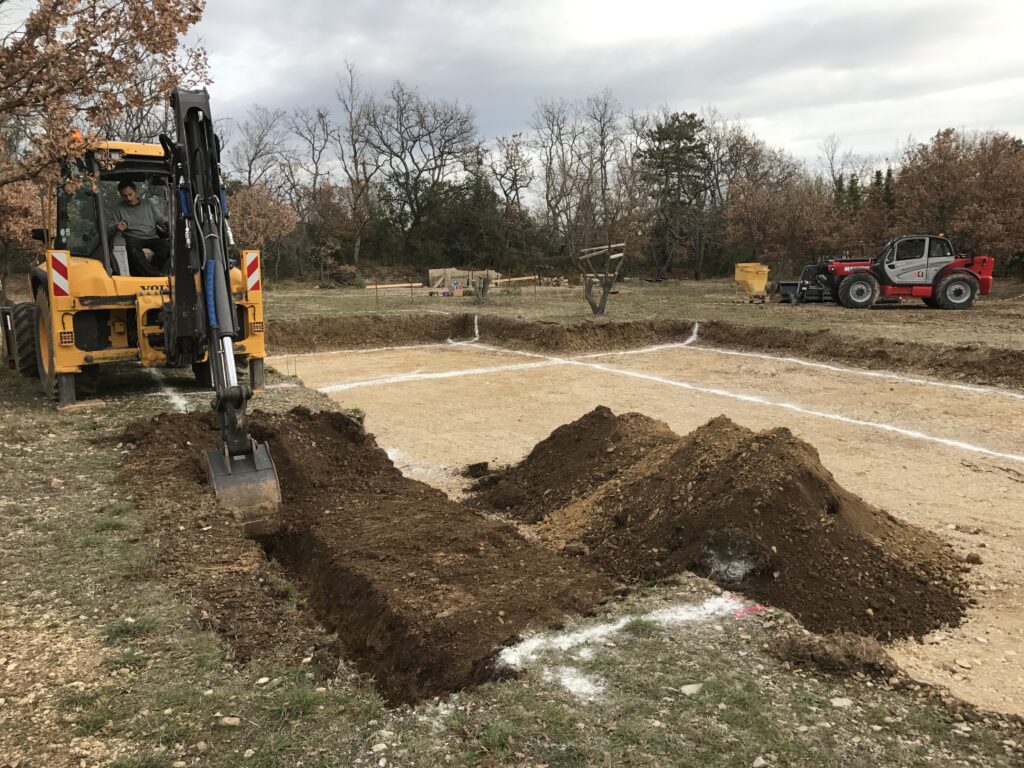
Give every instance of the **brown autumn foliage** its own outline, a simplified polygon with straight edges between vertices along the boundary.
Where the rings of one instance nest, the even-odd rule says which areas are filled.
[[[241,247],[264,248],[267,242],[280,239],[291,233],[294,229],[298,221],[295,211],[288,205],[275,199],[265,187],[257,185],[249,187],[243,187],[229,197],[229,206],[230,222],[235,241]]]
[[[31,183],[22,181],[0,187],[0,299],[6,295],[5,291],[9,285],[16,261],[29,261],[33,252],[35,243],[30,238],[31,228],[40,226],[40,199],[36,187]]]
[[[1008,134],[995,132],[977,133],[947,129],[937,133],[929,142],[913,145],[906,150],[896,182],[898,226],[905,230],[943,232],[950,236],[958,250],[991,254],[1005,263],[1024,249],[1024,142]]]
[[[98,137],[99,131],[127,110],[142,107],[151,99],[165,99],[173,85],[192,85],[206,81],[207,63],[203,48],[181,46],[180,39],[202,16],[206,0],[40,0],[21,26],[0,38],[0,115],[3,122],[17,126],[23,139],[14,151],[0,155],[0,187],[19,181],[37,179],[52,170],[54,159],[82,154]],[[71,139],[71,128],[79,128],[85,136],[84,144]],[[160,73],[161,87],[153,90],[150,79],[154,70]]]

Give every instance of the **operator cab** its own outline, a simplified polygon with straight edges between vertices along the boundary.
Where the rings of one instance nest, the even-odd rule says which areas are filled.
[[[118,247],[125,244],[117,229],[117,207],[121,200],[118,185],[123,181],[132,181],[141,201],[149,201],[166,220],[170,210],[169,174],[160,145],[130,144],[108,142],[77,160],[65,163],[62,169],[63,182],[57,190],[55,231],[53,235],[53,249],[70,251],[72,256],[95,259],[103,263],[108,274],[115,276],[129,276],[128,261]],[[167,237],[169,232],[158,232],[158,236]]]
[[[930,285],[941,270],[953,262],[955,257],[951,243],[947,238],[939,236],[910,235],[889,240],[876,259],[875,265],[880,271],[878,276],[883,282],[898,285]]]

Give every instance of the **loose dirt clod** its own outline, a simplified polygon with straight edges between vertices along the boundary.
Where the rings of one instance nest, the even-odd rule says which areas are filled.
[[[826,671],[850,674],[858,672],[875,677],[896,675],[898,666],[876,639],[849,633],[840,633],[823,636],[798,630],[781,632],[769,640],[769,651],[778,658],[799,665],[812,665]]]
[[[618,416],[602,406],[556,431],[490,487],[478,491],[477,500],[527,523],[538,539],[623,581],[651,581],[687,569],[766,603],[785,608],[816,632],[848,631],[880,638],[919,636],[939,626],[958,623],[964,611],[960,593],[960,568],[951,549],[930,533],[901,522],[842,488],[822,465],[814,448],[783,428],[756,433],[719,416],[684,438],[673,435],[664,424],[635,413]]]
[[[480,515],[425,484],[405,478],[357,422],[340,413],[295,409],[285,414],[253,413],[253,437],[268,442],[280,476],[286,531],[261,543],[300,587],[320,621],[338,634],[346,651],[392,701],[405,702],[453,691],[495,676],[490,658],[529,625],[551,625],[568,613],[587,613],[610,589],[609,581],[588,568],[581,568],[519,535],[512,526]],[[176,474],[181,492],[201,494],[200,449],[214,439],[210,414],[168,415],[130,429],[124,439],[140,445],[130,461],[133,478],[151,474],[151,465],[170,453],[177,456]],[[245,551],[240,528],[223,525],[221,533]],[[278,626],[283,639],[290,630]]]

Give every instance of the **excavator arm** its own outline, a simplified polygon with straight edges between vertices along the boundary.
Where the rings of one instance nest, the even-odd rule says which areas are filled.
[[[233,344],[240,332],[237,309],[231,294],[227,198],[220,177],[220,144],[214,130],[207,91],[174,90],[170,99],[176,126],[176,140],[160,136],[171,172],[173,225],[171,299],[165,307],[165,346],[169,364],[198,363],[207,355],[214,392],[213,407],[220,425],[218,446],[206,452],[208,476],[220,504],[240,516],[248,536],[271,534],[280,528],[278,509],[281,499],[278,477],[266,443],[257,443],[250,434],[245,410],[253,389],[238,380]]]

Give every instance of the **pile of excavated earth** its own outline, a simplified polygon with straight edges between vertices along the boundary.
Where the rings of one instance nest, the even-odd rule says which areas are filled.
[[[122,439],[133,445],[122,474],[138,500],[157,509],[154,535],[161,541],[159,569],[200,607],[203,618],[229,641],[243,659],[285,642],[322,647],[333,632],[343,648],[337,652],[373,676],[387,699],[400,703],[456,690],[503,673],[494,664],[495,653],[527,630],[557,624],[567,615],[589,613],[622,583],[650,582],[689,569],[749,597],[791,611],[809,628],[821,632],[849,631],[881,638],[919,636],[939,626],[958,622],[963,612],[959,567],[951,550],[932,535],[898,521],[839,487],[811,447],[782,429],[757,434],[719,417],[684,438],[639,413],[616,415],[602,406],[544,439],[521,464],[482,478],[474,495],[461,504],[423,483],[404,477],[359,422],[334,411],[251,414],[254,437],[268,442],[282,483],[284,532],[256,543],[246,540],[237,524],[213,507],[200,462],[202,448],[213,445],[218,434],[211,414],[167,414],[129,428]],[[299,621],[282,608],[267,569],[272,566],[298,587],[308,620]]]
[[[618,416],[600,406],[574,422],[557,429],[516,466],[478,480],[476,501],[520,521],[534,539],[615,579],[633,583],[656,580],[684,570],[693,571],[749,597],[791,611],[807,628],[820,632],[850,631],[883,639],[922,635],[944,624],[958,624],[963,612],[961,568],[953,551],[935,535],[899,521],[842,488],[822,464],[815,449],[784,428],[756,433],[719,416],[683,438],[675,434],[663,423],[634,412]]]

